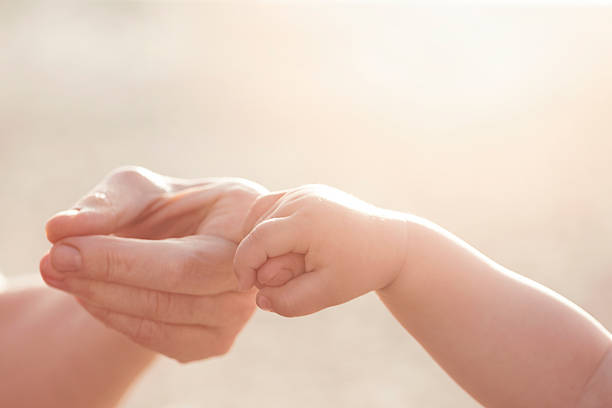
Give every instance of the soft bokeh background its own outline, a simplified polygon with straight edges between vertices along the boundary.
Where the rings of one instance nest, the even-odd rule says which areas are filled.
[[[166,174],[188,177],[235,175],[251,178],[273,189],[314,182],[331,184],[377,204],[426,216],[455,232],[499,262],[557,290],[612,327],[611,181],[612,119],[612,8],[579,6],[417,6],[394,2],[379,4],[364,2],[269,2],[199,3],[113,1],[108,3],[0,2],[0,266],[7,276],[36,273],[39,256],[48,248],[42,228],[47,216],[70,205],[110,170],[122,164],[138,164]],[[351,407],[477,407],[393,320],[373,295],[311,317],[289,320],[262,313],[255,316],[228,357],[184,366],[162,358],[128,395],[123,407],[182,406]]]

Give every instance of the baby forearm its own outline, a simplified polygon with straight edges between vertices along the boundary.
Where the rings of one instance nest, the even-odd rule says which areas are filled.
[[[487,407],[550,406],[575,406],[587,382],[610,345],[610,335],[605,329],[578,307],[551,291],[494,263],[455,237],[425,221],[416,219],[408,222],[409,234],[406,265],[393,283],[378,292],[382,300],[401,323],[425,348],[440,365],[467,391]]]

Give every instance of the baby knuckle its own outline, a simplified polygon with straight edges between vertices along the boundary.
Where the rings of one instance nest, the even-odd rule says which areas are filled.
[[[255,227],[251,232],[250,236],[251,241],[257,245],[266,245],[267,238],[273,237],[276,230],[278,226],[275,220],[271,219],[263,222]]]
[[[269,195],[262,195],[255,199],[249,209],[247,213],[243,227],[245,234],[252,230],[252,229],[257,223],[268,208]]]
[[[265,232],[264,227],[263,229],[260,224],[257,227],[252,230],[250,234],[250,241],[256,244],[261,244],[263,241],[263,237]]]

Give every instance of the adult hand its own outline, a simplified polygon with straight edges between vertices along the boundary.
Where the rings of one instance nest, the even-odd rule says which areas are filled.
[[[236,247],[242,238],[244,218],[255,199],[267,190],[260,185],[241,179],[222,178],[195,180],[185,180],[162,176],[140,167],[126,167],[114,171],[76,204],[74,208],[54,215],[47,223],[47,236],[54,245],[41,261],[41,274],[48,285],[75,295],[86,310],[108,326],[125,334],[138,343],[182,362],[192,361],[226,353],[254,311],[254,292],[237,292],[237,281],[232,270],[232,262]],[[289,268],[298,263],[296,257],[288,256],[276,261]]]

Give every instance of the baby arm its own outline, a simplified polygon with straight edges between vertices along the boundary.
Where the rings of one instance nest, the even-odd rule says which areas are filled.
[[[487,407],[600,407],[612,405],[612,360],[610,353],[611,335],[587,313],[552,291],[498,265],[440,227],[417,217],[380,210],[330,187],[310,186],[263,197],[253,207],[246,226],[250,231],[237,250],[234,268],[243,289],[255,284],[261,288],[257,300],[260,307],[288,316],[304,315],[348,300],[374,290],[398,320],[466,391]],[[302,254],[302,266],[291,270],[275,267],[275,257],[289,253]]]

